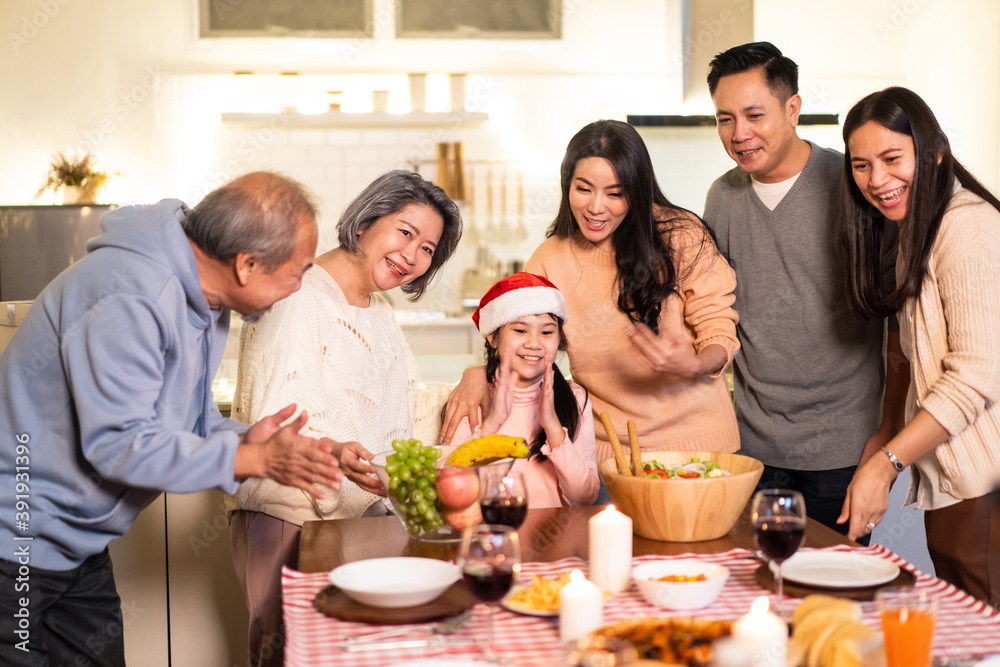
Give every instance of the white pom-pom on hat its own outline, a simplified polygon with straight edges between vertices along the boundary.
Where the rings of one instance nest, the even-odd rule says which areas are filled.
[[[524,272],[518,272],[504,278],[499,281],[484,295],[472,317],[483,339],[502,326],[523,316],[552,313],[565,323],[567,318],[564,300],[557,287],[544,277]]]

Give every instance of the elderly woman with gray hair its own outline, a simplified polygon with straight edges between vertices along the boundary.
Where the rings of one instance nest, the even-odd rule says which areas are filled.
[[[415,361],[389,303],[376,293],[400,286],[413,302],[423,295],[434,275],[455,251],[463,228],[458,208],[439,187],[410,172],[396,170],[378,177],[348,206],[337,225],[340,246],[318,257],[303,277],[301,290],[242,328],[233,418],[248,424],[292,402],[309,413],[308,433],[329,443],[347,477],[338,491],[320,487],[314,495],[264,479],[248,479],[228,501],[232,514],[233,561],[250,610],[250,665],[282,665],[281,565],[296,567],[300,526],[307,520],[349,518],[386,513],[380,497],[386,494],[370,467],[371,451],[390,450],[392,440],[411,438],[419,380]]]

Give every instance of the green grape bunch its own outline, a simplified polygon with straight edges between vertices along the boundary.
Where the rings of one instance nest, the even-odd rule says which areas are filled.
[[[426,447],[416,439],[408,440],[393,440],[392,445],[394,452],[386,458],[385,470],[389,477],[389,492],[396,499],[399,511],[412,535],[418,535],[422,531],[429,532],[446,524],[441,514],[442,506],[435,488],[438,474],[437,463],[442,451],[436,447]]]

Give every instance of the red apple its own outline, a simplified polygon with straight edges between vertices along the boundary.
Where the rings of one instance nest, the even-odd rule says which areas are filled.
[[[452,509],[446,508],[442,511],[442,515],[446,522],[454,529],[459,531],[463,530],[467,527],[476,525],[482,522],[482,516],[480,507],[478,502],[474,502],[463,509]]]
[[[439,498],[444,506],[451,509],[463,509],[476,503],[479,493],[479,480],[477,471],[472,468],[457,466],[447,466],[439,471],[436,483],[436,490]]]

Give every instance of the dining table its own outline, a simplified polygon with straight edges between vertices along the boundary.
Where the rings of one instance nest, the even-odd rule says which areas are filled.
[[[316,607],[322,593],[330,587],[329,572],[340,565],[366,559],[401,556],[456,559],[457,543],[412,539],[395,516],[305,522],[302,528],[297,569],[283,568],[282,581],[285,634],[285,664],[291,667],[433,665],[463,664],[481,655],[486,615],[480,604],[465,626],[429,645],[357,652],[346,650],[345,639],[386,628],[379,622],[354,622],[328,616]],[[603,614],[605,623],[646,616],[694,616],[707,619],[733,620],[747,613],[755,598],[773,594],[754,549],[748,505],[728,534],[711,541],[681,543],[657,541],[633,535],[633,566],[666,558],[689,557],[726,566],[731,573],[719,597],[707,607],[693,612],[672,612],[647,604],[634,585],[606,600]],[[953,657],[1000,654],[1000,612],[936,577],[920,571],[904,559],[881,545],[863,547],[818,522],[808,519],[802,551],[819,550],[849,552],[885,559],[897,565],[908,583],[941,597],[934,639],[934,655],[945,664]],[[587,573],[589,544],[588,527],[590,518],[604,509],[601,505],[530,509],[518,531],[521,545],[521,582],[537,576],[555,577],[577,569]],[[499,608],[495,615],[495,645],[499,654],[511,664],[527,667],[558,667],[572,664],[570,648],[559,641],[558,618],[523,615]],[[880,631],[879,614],[870,600],[862,603],[862,620]],[[799,599],[790,596],[786,580],[785,610],[793,609]],[[412,631],[426,634],[427,623],[413,624]]]

